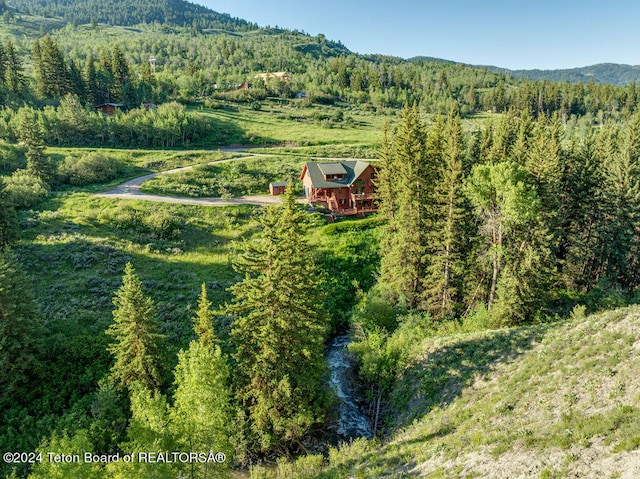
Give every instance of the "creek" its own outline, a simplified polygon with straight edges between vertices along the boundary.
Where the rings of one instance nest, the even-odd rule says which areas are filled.
[[[345,334],[334,337],[328,345],[325,358],[330,371],[329,385],[334,391],[336,398],[335,410],[336,414],[336,421],[329,426],[329,435],[340,441],[348,441],[362,437],[371,438],[373,434],[369,419],[359,407],[358,402],[359,389],[356,376],[353,367],[354,359],[347,349],[348,344],[352,341],[351,335]],[[233,479],[249,479],[249,470],[235,470],[232,474]],[[268,470],[275,471],[277,466],[271,465],[262,465]]]
[[[330,370],[330,384],[336,395],[337,424],[333,425],[340,441],[347,441],[361,437],[371,438],[373,434],[369,419],[360,408],[357,402],[359,390],[353,368],[353,356],[347,351],[347,346],[351,341],[350,335],[340,335],[332,339],[327,348],[326,360]]]

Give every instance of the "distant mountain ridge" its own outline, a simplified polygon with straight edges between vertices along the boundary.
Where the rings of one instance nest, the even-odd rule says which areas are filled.
[[[640,66],[636,65],[632,65],[609,63],[604,63],[584,67],[567,69],[545,70],[536,69],[528,70],[513,70],[492,66],[486,66],[486,68],[492,71],[509,74],[518,78],[528,78],[534,80],[546,80],[558,82],[585,83],[592,81],[599,83],[610,84],[620,86],[627,85],[633,82],[640,83]]]
[[[546,80],[555,82],[584,83],[592,82],[620,86],[628,85],[634,82],[640,85],[640,65],[633,65],[609,63],[603,63],[588,66],[568,69],[554,69],[550,70],[534,69],[528,69],[513,70],[491,65],[464,64],[476,68],[484,68],[494,72],[510,75],[516,78],[525,78],[533,80]],[[414,63],[426,62],[449,63],[455,64],[459,62],[439,58],[424,56],[416,56],[405,60]]]
[[[207,7],[182,0],[10,0],[6,3],[20,12],[47,17],[61,17],[70,22],[75,21],[82,24],[94,22],[120,26],[129,26],[137,24],[158,22],[165,25],[201,28],[216,28],[234,31],[244,31],[256,29],[258,25],[224,14],[218,13]]]

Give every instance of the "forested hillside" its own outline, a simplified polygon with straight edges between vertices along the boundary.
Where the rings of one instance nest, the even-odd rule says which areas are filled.
[[[187,26],[199,29],[206,28],[215,28],[232,31],[244,31],[255,29],[256,26],[238,18],[233,18],[226,14],[217,13],[203,6],[183,0],[118,1],[74,0],[65,0],[53,2],[46,2],[35,0],[10,0],[7,4],[19,12],[46,17],[60,17],[72,23],[86,23],[95,22],[113,25],[129,26],[144,23],[155,23],[174,26]]]

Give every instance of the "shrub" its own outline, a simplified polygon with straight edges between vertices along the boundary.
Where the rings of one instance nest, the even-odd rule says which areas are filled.
[[[307,97],[309,102],[312,103],[326,105],[332,105],[335,101],[333,96],[328,94],[319,92],[314,92],[316,93],[312,93]]]
[[[394,331],[398,325],[397,320],[397,313],[389,301],[382,296],[378,288],[372,287],[367,294],[361,294],[359,302],[354,306],[353,313],[353,322],[360,324],[366,331],[372,331],[378,328],[390,333]]]
[[[155,210],[150,214],[142,216],[142,224],[147,231],[158,238],[175,238],[179,237],[181,233],[180,229],[182,222],[175,216],[164,210]]]
[[[80,186],[85,185],[106,182],[116,178],[123,172],[123,166],[118,160],[104,155],[98,152],[91,152],[79,157],[73,156],[68,156],[60,165],[58,171],[64,183]]]
[[[138,210],[126,205],[120,205],[116,207],[108,209],[100,213],[98,219],[101,223],[110,224],[119,229],[124,230],[132,230],[143,234],[153,238],[166,239],[175,239],[180,237],[183,224],[183,220],[179,217],[172,214],[172,212],[161,208],[155,208],[150,212],[147,210]]]
[[[47,198],[49,191],[49,187],[42,179],[30,174],[25,170],[17,170],[9,177],[5,178],[6,190],[11,199],[12,204],[18,209],[26,209],[32,207]]]
[[[380,225],[383,220],[381,217],[375,216],[373,217],[361,220],[350,220],[342,222],[329,224],[322,229],[322,234],[327,235],[339,234],[345,232],[362,231],[374,228]]]

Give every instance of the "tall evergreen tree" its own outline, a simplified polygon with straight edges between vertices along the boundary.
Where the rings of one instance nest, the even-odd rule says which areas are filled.
[[[423,280],[426,268],[425,259],[428,237],[428,206],[435,176],[434,168],[427,162],[425,129],[414,104],[413,108],[405,107],[401,115],[400,124],[395,132],[387,158],[381,166],[381,174],[383,178],[390,178],[389,189],[381,201],[393,201],[393,212],[381,238],[381,257],[380,282],[393,301],[405,303],[411,309],[422,305],[424,286]],[[383,205],[383,211],[389,212],[389,208]]]
[[[15,210],[10,197],[6,190],[6,186],[1,176],[0,179],[0,249],[9,245],[19,238],[19,226]]]
[[[36,75],[36,89],[39,95],[45,98],[59,98],[71,91],[69,78],[65,60],[61,51],[56,41],[47,34],[41,41],[34,41],[33,50],[33,55],[34,67]]]
[[[22,403],[37,389],[37,382],[42,370],[41,364],[44,328],[40,314],[32,292],[29,288],[30,283],[14,255],[7,249],[0,248],[0,407],[6,407],[11,404]]]
[[[602,248],[603,253],[602,262],[606,275],[612,283],[628,288],[635,283],[630,267],[631,260],[629,253],[633,248],[640,208],[640,149],[637,144],[640,133],[640,119],[637,115],[623,131],[618,133],[606,130],[601,133],[602,138],[598,146],[603,159],[601,163],[603,170],[602,200],[604,217]]]
[[[205,346],[212,349],[216,343],[216,337],[213,324],[213,313],[211,309],[212,304],[207,297],[206,285],[203,282],[201,289],[201,293],[198,300],[198,309],[196,315],[193,319],[194,325],[194,330],[198,336],[198,340]]]
[[[455,304],[461,298],[458,289],[461,285],[463,229],[464,213],[462,188],[463,162],[465,154],[464,135],[459,117],[451,112],[445,125],[436,122],[429,133],[430,138],[439,138],[427,143],[428,153],[437,168],[437,178],[431,205],[432,215],[428,246],[429,262],[428,270],[424,280],[428,309],[437,317],[449,315],[453,312]]]
[[[152,300],[143,293],[141,283],[130,262],[126,264],[123,279],[123,284],[112,299],[116,308],[113,312],[114,322],[105,332],[115,340],[108,346],[115,359],[115,363],[111,369],[111,376],[115,382],[131,390],[135,383],[139,382],[149,390],[159,390],[164,381],[164,365],[162,356],[163,342],[164,337],[158,333],[158,326],[155,319],[155,309]]]
[[[19,128],[20,140],[26,146],[27,150],[25,154],[27,161],[27,171],[31,174],[41,179],[47,184],[51,181],[53,174],[51,170],[51,166],[45,154],[44,133],[37,114],[34,110],[25,109],[23,114],[20,119]]]
[[[23,94],[23,92],[26,88],[27,80],[24,74],[24,67],[15,47],[11,41],[8,41],[5,49],[7,64],[4,79],[10,93],[17,97]]]
[[[114,97],[119,100],[123,100],[123,89],[126,84],[130,84],[130,79],[129,66],[125,58],[122,50],[118,44],[113,46],[111,54],[111,60],[110,64],[111,70],[111,75],[113,79],[113,89]]]
[[[248,246],[236,267],[247,274],[244,280],[230,288],[234,300],[224,308],[234,319],[231,332],[231,338],[236,349],[235,355],[237,380],[236,395],[246,413],[258,448],[264,451],[295,447],[312,426],[321,421],[324,415],[324,337],[326,329],[326,317],[323,311],[319,274],[305,236],[305,214],[295,200],[293,185],[289,184],[282,205],[269,207],[259,219],[263,228],[259,244]]]
[[[97,70],[94,57],[90,54],[86,60],[83,74],[86,87],[87,96],[87,100],[95,106],[100,100],[100,93]]]

